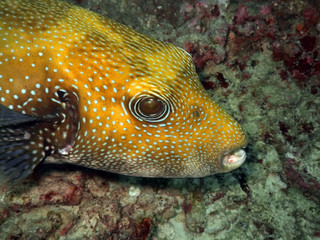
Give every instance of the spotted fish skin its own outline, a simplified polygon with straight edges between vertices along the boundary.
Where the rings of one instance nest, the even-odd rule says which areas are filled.
[[[245,146],[247,141],[246,136],[239,124],[210,98],[199,82],[192,59],[188,53],[172,44],[161,42],[136,32],[132,29],[90,11],[56,0],[15,0],[0,2],[0,174],[7,181],[23,178],[32,172],[33,168],[42,160],[49,162],[65,162],[127,175],[151,177],[201,177],[217,173],[230,171],[240,166],[245,159],[245,153],[241,148]]]

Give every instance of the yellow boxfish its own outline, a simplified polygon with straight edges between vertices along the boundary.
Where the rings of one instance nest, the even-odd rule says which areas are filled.
[[[164,177],[169,178],[202,177],[217,173],[230,171],[240,166],[247,156],[243,148],[246,144],[246,135],[238,123],[210,98],[200,83],[191,57],[187,52],[171,44],[159,41],[141,34],[128,27],[90,11],[58,0],[0,0],[0,182],[5,183],[14,183],[26,178],[41,161],[53,163],[69,163],[126,175],[146,177]]]

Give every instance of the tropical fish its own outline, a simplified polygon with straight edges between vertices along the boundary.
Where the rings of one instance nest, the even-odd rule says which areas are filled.
[[[188,53],[179,47],[143,35],[130,28],[88,10],[56,0],[12,0],[0,2],[0,179],[2,183],[15,183],[26,178],[41,161],[53,163],[69,163],[126,175],[148,177],[185,178],[202,177],[216,173],[227,172],[240,166],[247,156],[243,148],[246,144],[246,136],[239,124],[210,98],[199,81],[192,59]]]

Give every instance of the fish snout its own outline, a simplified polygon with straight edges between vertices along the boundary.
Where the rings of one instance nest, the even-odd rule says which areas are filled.
[[[228,172],[238,168],[239,167],[243,164],[246,159],[246,153],[244,149],[242,148],[238,148],[238,149],[231,151],[229,151],[222,153],[218,159],[222,170],[222,172]]]

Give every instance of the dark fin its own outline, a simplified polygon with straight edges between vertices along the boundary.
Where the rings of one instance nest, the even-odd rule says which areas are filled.
[[[51,121],[57,117],[57,113],[51,114],[46,115],[42,117],[37,117],[25,114],[20,113],[10,109],[0,104],[0,128],[7,126],[25,123],[35,122],[44,121],[50,122]]]
[[[0,128],[6,126],[28,122],[36,121],[37,119],[37,118],[26,114],[22,114],[9,109],[1,104],[0,105]]]
[[[54,157],[61,158],[68,154],[71,150],[77,136],[80,124],[80,118],[78,106],[78,99],[76,93],[70,93],[64,90],[59,90],[57,93],[60,101],[62,102],[61,106],[57,107],[55,112],[39,117],[16,112],[0,104],[0,185],[9,184],[15,184],[20,182],[25,178],[32,173],[33,169],[43,160],[48,156],[52,155]]]
[[[15,184],[21,181],[30,174],[31,174],[36,165],[46,157],[43,138],[40,133],[41,129],[40,125],[45,121],[52,120],[52,116],[43,118],[39,118],[16,112],[7,108],[0,104],[0,185]]]

